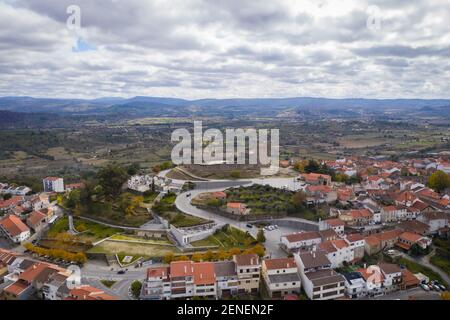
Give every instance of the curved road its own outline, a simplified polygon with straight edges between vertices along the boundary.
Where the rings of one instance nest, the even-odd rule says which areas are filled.
[[[222,191],[230,187],[231,184],[236,185],[243,185],[247,186],[255,184],[268,185],[278,188],[285,188],[294,191],[300,189],[301,184],[292,178],[267,178],[263,179],[233,180],[211,180],[207,182],[201,182],[197,184],[201,188],[185,192],[177,196],[175,203],[176,207],[181,211],[187,214],[214,221],[220,225],[228,224],[245,232],[248,231],[252,236],[256,237],[258,230],[257,228],[247,228],[247,222],[239,221],[219,215],[210,212],[196,207],[191,204],[191,200],[201,193],[209,192]],[[265,245],[267,253],[272,257],[285,257],[286,253],[279,248],[280,236],[302,230],[294,227],[279,226],[279,229],[265,232],[266,240]],[[273,224],[280,220],[299,222],[306,225],[308,230],[318,229],[318,223],[303,219],[285,217],[287,218],[274,219]]]

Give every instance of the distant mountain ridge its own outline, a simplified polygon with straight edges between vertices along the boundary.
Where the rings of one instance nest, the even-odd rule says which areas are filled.
[[[238,99],[210,99],[190,100],[162,97],[152,97],[139,96],[131,98],[107,97],[95,99],[59,99],[24,97],[0,97],[0,110],[27,113],[89,114],[109,114],[122,113],[140,116],[183,116],[195,114],[220,115],[239,115],[244,114],[275,115],[289,108],[301,111],[328,112],[338,110],[349,112],[382,112],[387,110],[429,113],[442,112],[448,114],[450,107],[450,99],[338,99],[303,97],[284,98]]]

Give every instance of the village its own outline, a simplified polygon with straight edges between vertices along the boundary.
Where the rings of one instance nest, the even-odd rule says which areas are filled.
[[[69,200],[89,187],[82,181],[66,184],[60,176],[43,178],[43,192],[34,193],[29,187],[1,183],[0,220],[0,296],[4,299],[137,299],[150,300],[173,299],[231,299],[235,297],[262,299],[310,300],[379,298],[384,299],[445,299],[449,283],[449,255],[450,162],[442,158],[410,159],[398,162],[384,159],[350,157],[333,161],[285,160],[280,162],[283,176],[270,178],[199,181],[197,176],[187,180],[167,178],[170,171],[186,169],[176,167],[155,173],[136,173],[127,177],[121,188],[133,192],[127,211],[135,199],[138,203],[133,208],[136,212],[145,211],[148,220],[140,226],[131,227],[76,214]],[[95,249],[113,241],[126,243],[130,248],[156,244],[166,249],[159,255],[119,252],[108,255]],[[83,270],[90,270],[89,264],[98,263],[99,253],[106,265],[96,274],[83,278]],[[50,245],[49,236],[62,221],[67,226],[55,235],[56,247]],[[81,275],[73,286],[73,264],[81,268]],[[72,250],[79,243],[91,247],[90,251]],[[171,215],[172,211],[184,222],[177,224]],[[271,194],[267,201],[274,206],[265,204],[265,192]],[[91,235],[88,241],[81,242],[86,233]]]

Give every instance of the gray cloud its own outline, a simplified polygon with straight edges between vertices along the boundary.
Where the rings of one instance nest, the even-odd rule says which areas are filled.
[[[342,1],[288,0],[269,1],[247,0],[96,0],[0,0],[0,95],[25,95],[59,97],[84,97],[150,95],[192,98],[217,97],[273,97],[301,95],[335,97],[398,97],[449,98],[450,14],[448,0],[346,0]],[[66,28],[66,8],[73,4],[81,6],[81,30],[75,33]],[[372,6],[376,6],[380,30],[367,29],[367,20],[371,14]],[[79,38],[96,50],[73,50]]]

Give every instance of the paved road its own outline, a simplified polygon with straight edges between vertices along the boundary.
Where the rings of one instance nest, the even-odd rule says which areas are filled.
[[[427,267],[439,274],[446,283],[448,289],[450,286],[450,278],[444,271],[432,264],[429,260],[432,255],[432,254],[427,255],[420,258],[416,258],[406,254],[402,253],[402,257],[411,261],[418,263]],[[435,279],[429,279],[432,280],[437,280]]]
[[[258,229],[254,227],[250,229],[247,226],[247,222],[239,221],[219,215],[210,212],[196,207],[191,204],[191,200],[201,193],[208,192],[221,191],[225,188],[217,188],[215,189],[197,189],[180,194],[177,198],[175,202],[176,207],[181,211],[188,214],[210,220],[213,220],[220,225],[228,224],[245,232],[248,231],[252,236],[256,237]],[[285,257],[286,253],[279,248],[280,236],[300,231],[301,230],[293,227],[281,226],[277,230],[266,232],[266,242],[265,244],[268,254],[274,258],[279,257]],[[298,218],[283,218],[278,220],[296,221],[304,223],[314,227],[316,227],[317,223]],[[285,182],[277,181],[275,183],[285,185]],[[266,182],[269,179],[265,179]]]
[[[433,291],[425,292],[421,287],[417,287],[408,290],[404,290],[395,292],[385,295],[377,297],[372,298],[364,297],[359,300],[441,300],[440,292]]]

